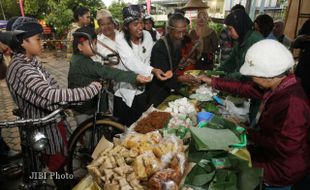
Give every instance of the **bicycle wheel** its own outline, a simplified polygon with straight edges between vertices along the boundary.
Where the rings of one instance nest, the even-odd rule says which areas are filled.
[[[73,133],[69,141],[67,167],[68,172],[74,176],[74,182],[76,182],[83,178],[88,172],[86,166],[92,161],[91,157],[93,150],[89,150],[89,145],[91,137],[91,133],[93,128],[93,118],[90,118],[81,124]],[[121,124],[111,120],[105,119],[98,119],[96,123],[97,132],[93,138],[95,147],[103,136],[108,140],[112,141],[114,136],[117,134],[123,133],[126,127]]]

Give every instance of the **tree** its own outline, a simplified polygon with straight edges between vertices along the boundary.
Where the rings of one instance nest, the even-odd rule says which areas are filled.
[[[38,0],[24,0],[23,3],[25,14],[25,15],[34,17],[39,19],[43,19],[48,11],[49,7],[48,6],[48,2],[50,1]]]
[[[127,6],[123,1],[117,1],[119,2],[113,1],[111,5],[108,7],[110,8],[108,8],[111,13],[115,19],[119,19],[117,20],[122,21],[123,19],[123,17],[122,12],[123,8]]]
[[[71,25],[71,21],[73,17],[73,13],[71,9],[68,9],[67,2],[65,1],[56,2],[52,0],[49,0],[48,3],[49,8],[49,12],[45,17],[46,22],[47,24],[55,27],[55,30],[57,34],[61,34],[69,29],[70,25]]]
[[[14,16],[20,16],[21,14],[19,7],[18,1],[12,0],[1,0],[1,1],[3,8],[4,14],[6,18],[7,19],[8,19]],[[3,15],[1,12],[0,17],[2,19],[4,19]]]

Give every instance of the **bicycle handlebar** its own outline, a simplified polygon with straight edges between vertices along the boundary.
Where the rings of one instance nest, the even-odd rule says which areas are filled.
[[[33,125],[42,124],[46,124],[56,120],[57,119],[58,119],[57,115],[63,111],[65,110],[62,108],[60,108],[53,111],[53,112],[46,116],[42,118],[34,119],[21,120],[9,121],[0,122],[0,127],[10,127],[18,125],[30,124]]]

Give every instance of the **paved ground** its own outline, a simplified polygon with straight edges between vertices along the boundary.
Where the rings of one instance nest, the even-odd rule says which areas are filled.
[[[69,66],[69,60],[70,56],[60,52],[52,51],[44,52],[40,58],[44,63],[44,67],[52,74],[59,83],[61,87],[67,87],[67,77]],[[7,87],[6,83],[3,79],[0,83],[0,121],[5,120],[14,120],[15,116],[12,115],[12,111],[15,106]],[[4,139],[13,150],[20,150],[20,142],[18,130],[17,128],[13,128],[9,129],[2,129],[2,136]],[[67,118],[73,126],[75,123],[72,117]]]

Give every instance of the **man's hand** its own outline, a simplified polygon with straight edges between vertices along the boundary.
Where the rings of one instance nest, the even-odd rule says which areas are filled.
[[[159,80],[164,81],[170,79],[173,75],[173,73],[171,74],[172,71],[168,71],[165,73],[160,69],[156,69],[155,67],[152,71],[152,72]]]
[[[180,81],[180,82],[189,84],[194,85],[200,85],[201,81],[200,79],[189,74],[184,74],[186,75],[182,75],[178,77],[178,81]]]
[[[152,81],[152,77],[150,76],[146,77],[142,75],[138,75],[136,79],[139,84],[144,84],[148,83]]]
[[[198,78],[203,82],[210,86],[211,86],[212,78],[208,77],[204,75],[199,75]]]

